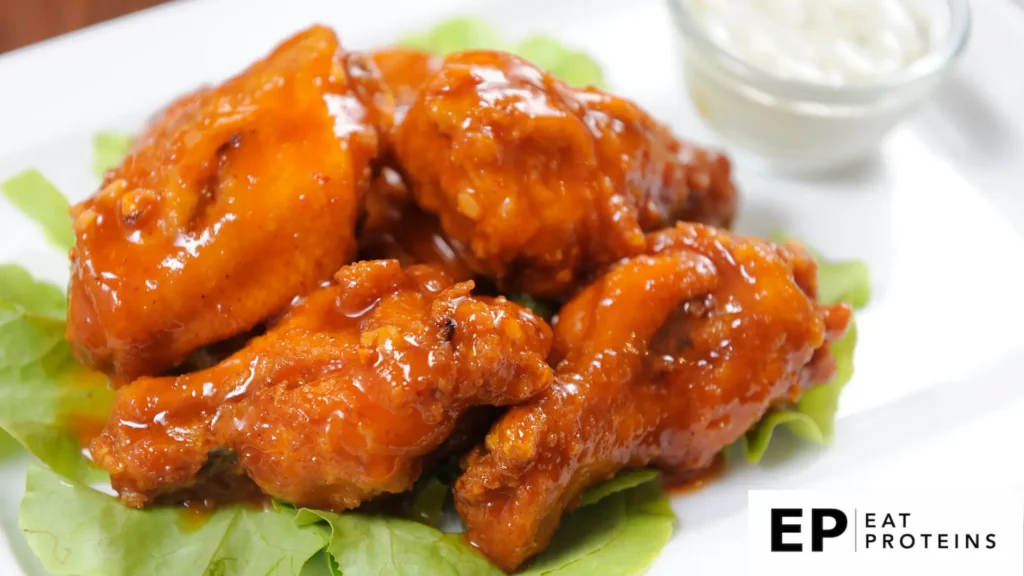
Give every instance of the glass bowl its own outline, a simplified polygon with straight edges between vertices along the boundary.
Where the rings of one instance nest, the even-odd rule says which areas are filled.
[[[968,40],[971,20],[968,0],[936,0],[937,16],[931,49],[927,54],[899,72],[868,83],[841,85],[821,84],[779,77],[749,64],[718,46],[693,19],[685,0],[668,0],[683,65],[686,89],[698,114],[727,142],[753,153],[773,167],[801,171],[818,171],[848,164],[874,153],[886,134],[911,113],[932,93],[962,52]]]

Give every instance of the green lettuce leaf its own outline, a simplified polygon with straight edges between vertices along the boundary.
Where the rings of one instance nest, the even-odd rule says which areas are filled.
[[[866,306],[870,300],[871,294],[871,286],[869,270],[864,262],[856,260],[839,261],[833,262],[826,258],[822,254],[801,242],[807,250],[815,259],[818,265],[818,285],[819,299],[822,303],[829,304],[845,302],[855,309],[860,309]],[[771,235],[772,242],[781,243],[800,240],[784,232],[777,232]]]
[[[336,576],[336,574],[333,560],[325,550],[322,550],[310,559],[304,566],[299,576]]]
[[[271,501],[271,505],[272,509],[279,512],[286,511],[294,512],[298,509],[292,504],[272,497]]]
[[[524,307],[528,308],[537,315],[548,320],[558,311],[556,305],[546,301],[539,300],[526,293],[522,293],[512,298],[512,301]]]
[[[441,481],[435,476],[430,476],[419,479],[413,491],[410,514],[412,519],[432,527],[437,527],[441,521],[444,507],[451,490],[449,486]]]
[[[829,262],[818,257],[819,263],[819,297],[822,302],[829,303],[846,302],[855,309],[860,309],[868,304],[871,294],[871,286],[869,278],[869,272],[866,264],[860,261]]]
[[[20,266],[0,265],[0,428],[55,470],[69,478],[82,481],[101,481],[106,475],[92,466],[82,454],[78,438],[101,426],[109,410],[113,396],[104,377],[89,371],[76,362],[64,337],[66,304],[63,293],[56,287],[34,279]]]
[[[535,35],[516,43],[509,42],[503,39],[499,31],[486,21],[473,18],[455,18],[443,22],[424,32],[407,36],[399,41],[401,45],[443,55],[466,50],[483,49],[504,50],[520,56],[568,83],[575,85],[605,87],[604,73],[599,64],[584,52],[572,50],[551,37],[544,35]]]
[[[852,321],[848,333],[839,341],[832,343],[831,349],[836,359],[837,369],[835,376],[829,383],[815,387],[804,393],[795,406],[774,410],[765,415],[745,436],[744,453],[749,462],[758,463],[764,455],[776,428],[783,426],[801,438],[817,444],[828,445],[833,441],[835,418],[841,393],[852,377],[854,353],[857,340],[856,324]],[[870,282],[868,270],[864,263],[859,261],[831,262],[809,249],[818,262],[819,300],[826,305],[845,301],[856,309],[866,306],[870,297]],[[777,234],[772,238],[779,243],[793,239],[783,234]]]
[[[648,482],[638,486],[608,495],[596,504],[579,508],[564,517],[560,528],[548,548],[519,574],[523,576],[593,576],[597,575],[636,576],[644,574],[671,538],[675,522],[675,517],[659,483]]]
[[[464,17],[456,17],[440,23],[430,29],[423,32],[409,35],[400,40],[399,44],[408,47],[444,55],[455,52],[476,49],[492,49],[499,50],[507,47],[500,32],[487,22],[479,19]]]
[[[536,35],[527,38],[512,47],[511,51],[564,81],[572,85],[605,87],[605,82],[603,71],[598,63],[585,53],[568,48],[550,36],[542,35]]]
[[[518,574],[534,576],[592,576],[596,574],[627,576],[643,574],[671,537],[675,517],[656,479],[657,472],[646,471],[642,473],[628,473],[600,487],[589,500],[593,502],[566,515],[549,548]],[[339,514],[303,508],[295,519],[302,527],[326,521],[332,532],[327,550],[332,559],[330,567],[335,576],[410,576],[427,574],[442,576],[498,576],[502,573],[465,542],[460,534],[449,534],[410,520],[358,514]]]
[[[61,250],[68,251],[74,244],[74,236],[69,211],[69,203],[56,187],[37,170],[29,169],[14,176],[0,184],[0,189],[9,202],[40,226],[49,241]]]
[[[213,576],[297,576],[305,563],[326,545],[327,532],[318,526],[297,526],[294,512],[265,511],[243,507],[220,508],[204,517],[182,508],[155,508],[140,510],[125,507],[116,499],[64,478],[38,465],[30,464],[26,484],[26,493],[19,512],[19,524],[29,545],[50,573],[82,576],[179,576],[203,574]]]
[[[411,520],[351,513],[340,514],[308,509],[301,509],[296,520],[300,526],[314,525],[322,521],[331,527],[331,537],[327,549],[333,560],[334,574],[348,576],[402,576],[423,575],[452,576],[501,575],[500,571],[495,568],[481,555],[465,543],[459,534],[448,534]]]
[[[595,504],[606,497],[621,491],[626,490],[660,479],[660,474],[657,470],[644,468],[623,471],[611,480],[591,487],[582,494],[580,506],[586,506]]]
[[[25,313],[56,321],[63,322],[66,316],[66,301],[63,292],[55,286],[34,280],[25,269],[16,264],[0,265],[0,302]],[[0,348],[0,367],[5,365],[4,361],[6,348]]]
[[[119,132],[101,132],[94,137],[92,169],[98,177],[103,178],[106,171],[119,165],[130,150],[134,140],[132,135]]]
[[[19,442],[13,438],[7,433],[0,429],[0,461],[1,461],[10,456],[20,453],[22,448]]]
[[[806,392],[800,399],[795,408],[773,411],[765,415],[755,428],[746,434],[746,455],[749,461],[756,464],[766,452],[776,426],[784,426],[799,437],[817,444],[828,445],[833,441],[835,417],[841,393],[853,375],[853,359],[857,336],[855,324],[851,324],[849,331],[842,339],[832,344],[831,348],[836,358],[837,371],[832,381],[827,384],[818,386]]]

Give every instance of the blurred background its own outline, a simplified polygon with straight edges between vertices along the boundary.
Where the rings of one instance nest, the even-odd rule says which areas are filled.
[[[0,0],[0,53],[6,52],[33,43],[152,6],[164,3],[169,0]]]

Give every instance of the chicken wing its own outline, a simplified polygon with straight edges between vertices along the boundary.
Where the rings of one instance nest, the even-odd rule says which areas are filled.
[[[417,98],[423,86],[440,69],[443,59],[430,53],[402,47],[390,47],[374,51],[370,54],[394,100],[394,125],[400,124],[409,108]]]
[[[77,243],[71,252],[72,269],[67,337],[82,362],[113,375],[118,383],[161,372],[185,359],[192,350],[243,332],[286,307],[293,298],[315,288],[354,256],[357,208],[369,178],[369,163],[378,153],[378,133],[387,122],[388,97],[371,62],[342,51],[332,30],[316,27],[296,35],[240,75],[217,87],[200,90],[171,105],[141,136],[122,165],[106,174],[100,193],[72,208]]]
[[[455,281],[471,280],[475,275],[461,256],[466,251],[456,248],[443,232],[436,216],[426,213],[418,207],[400,174],[390,167],[383,167],[368,192],[364,205],[364,218],[358,235],[359,259],[397,259],[405,266],[416,264],[430,264],[440,267]]]
[[[466,458],[466,469],[455,488],[456,507],[465,522],[469,539],[499,566],[510,571],[547,545],[564,511],[575,504],[584,488],[609,478],[623,468],[653,464],[673,474],[687,474],[708,466],[718,452],[749,430],[773,403],[797,398],[802,387],[827,382],[834,370],[827,344],[845,332],[852,313],[846,306],[817,306],[815,262],[797,246],[784,247],[737,236],[702,225],[684,223],[648,237],[646,253],[619,264],[564,306],[554,327],[553,361],[557,363],[554,384],[538,398],[510,410],[495,424],[483,444]]]
[[[387,138],[388,150],[378,162],[376,175],[365,200],[363,222],[358,235],[359,259],[397,259],[404,265],[421,263],[441,266],[456,282],[472,279],[474,274],[463,262],[464,250],[456,250],[443,232],[436,216],[425,212],[417,206],[390,150],[391,134]],[[423,85],[440,67],[443,58],[421,51],[398,47],[391,47],[369,53],[382,75],[383,82],[394,98],[393,126],[400,124],[408,108],[418,96]]]
[[[555,298],[567,296],[608,264],[644,251],[644,231],[655,230],[682,218],[697,218],[716,225],[728,225],[736,208],[736,194],[729,177],[729,163],[724,157],[685,145],[633,103],[597,90],[573,88],[510,53],[480,51],[450,55],[426,84],[395,130],[395,152],[420,207],[439,216],[444,230],[455,243],[466,248],[475,271],[494,280],[502,290]]]
[[[374,496],[408,490],[421,472],[424,457],[440,446],[454,428],[460,416],[473,406],[517,404],[537,394],[552,382],[552,369],[544,362],[550,347],[550,328],[528,310],[503,299],[471,297],[472,282],[453,284],[439,269],[417,265],[403,271],[396,260],[363,262],[345,267],[336,275],[337,284],[311,293],[264,335],[215,367],[175,378],[142,378],[119,390],[106,430],[90,446],[95,461],[110,472],[113,486],[128,505],[139,506],[166,499],[183,490],[196,493],[197,483],[247,475],[267,494],[300,505],[335,510],[349,509]]]

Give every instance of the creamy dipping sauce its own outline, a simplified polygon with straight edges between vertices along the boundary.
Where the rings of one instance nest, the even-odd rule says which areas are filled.
[[[714,43],[741,60],[764,71],[782,78],[832,85],[866,84],[905,69],[924,56],[932,49],[936,16],[923,0],[685,0],[694,22],[701,27]]]

